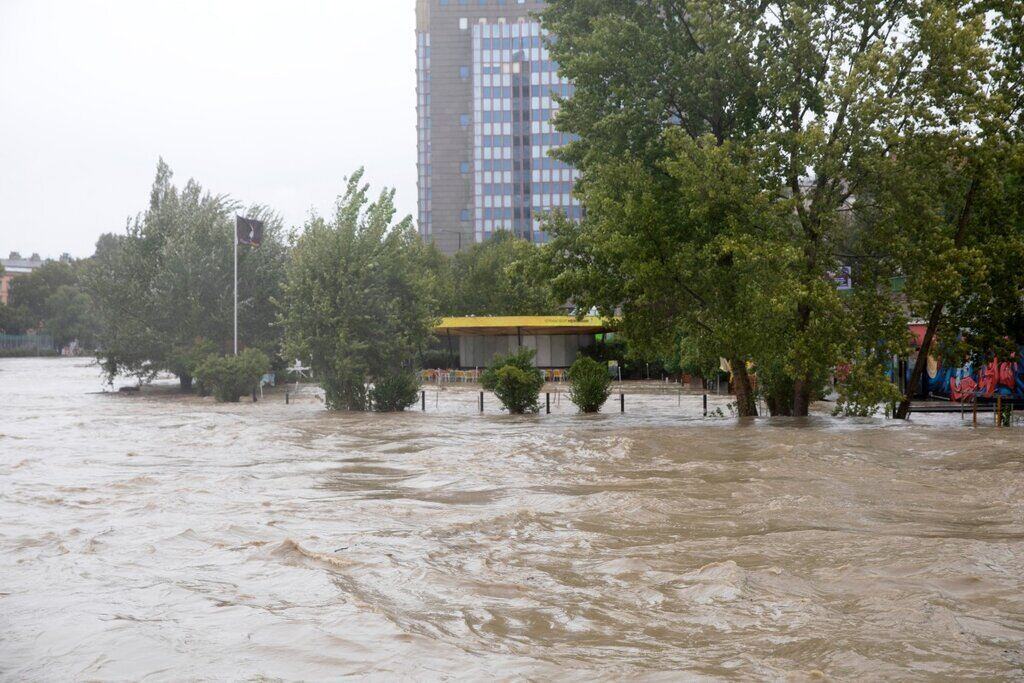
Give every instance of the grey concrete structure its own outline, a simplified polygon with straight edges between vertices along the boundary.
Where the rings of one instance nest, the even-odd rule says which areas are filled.
[[[498,230],[510,230],[531,241],[545,242],[539,219],[547,211],[560,210],[577,217],[582,211],[570,195],[576,172],[551,158],[549,152],[569,139],[551,128],[551,116],[558,106],[553,97],[571,95],[568,83],[557,76],[557,66],[549,58],[540,25],[532,15],[547,4],[536,0],[417,0],[418,225],[423,239],[436,243],[444,253],[454,253],[486,238]]]

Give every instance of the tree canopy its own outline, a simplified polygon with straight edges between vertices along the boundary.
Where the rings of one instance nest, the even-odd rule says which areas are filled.
[[[102,237],[87,275],[88,288],[98,310],[100,359],[110,379],[121,372],[145,378],[166,370],[179,376],[184,387],[190,386],[194,369],[190,350],[198,344],[211,344],[223,351],[230,350],[233,336],[234,218],[244,207],[225,195],[212,195],[191,179],[182,190],[173,185],[171,169],[160,160],[146,212],[130,222],[124,235]],[[280,295],[287,254],[279,218],[263,206],[252,206],[245,210],[246,215],[266,222],[263,244],[258,247],[238,246],[239,345],[260,349],[273,358],[277,355],[281,333],[274,324],[277,312],[272,299]]]
[[[445,264],[440,278],[448,284],[441,302],[442,314],[455,316],[470,315],[544,315],[558,312],[559,306],[554,300],[549,283],[544,279],[537,279],[530,267],[537,254],[536,246],[506,231],[499,231],[489,239],[454,255]]]
[[[1021,8],[1019,3],[816,1],[812,2],[554,0],[543,14],[545,27],[559,37],[550,46],[563,74],[575,83],[575,96],[563,102],[556,125],[580,138],[558,153],[583,172],[578,191],[588,210],[582,223],[555,221],[548,250],[557,293],[608,312],[621,306],[632,339],[675,343],[681,338],[730,358],[737,377],[741,414],[753,413],[744,369],[753,362],[774,413],[803,415],[831,371],[839,363],[901,349],[907,345],[906,317],[889,290],[885,272],[927,242],[922,232],[901,246],[880,236],[903,227],[886,222],[897,209],[894,198],[878,185],[885,164],[914,164],[919,177],[933,162],[912,153],[930,139],[945,138],[949,149],[1018,144],[1022,104],[1020,69]],[[846,297],[834,284],[844,268],[855,270],[858,288]],[[857,248],[885,243],[890,261]],[[956,226],[955,211],[943,215],[944,225]],[[946,168],[963,169],[962,161],[949,157]]]
[[[308,361],[325,391],[328,406],[335,409],[363,410],[370,407],[371,385],[409,387],[400,377],[410,371],[414,358],[431,335],[436,307],[434,275],[426,266],[429,260],[408,216],[395,224],[394,190],[385,190],[371,203],[368,185],[363,184],[363,170],[359,170],[348,179],[345,192],[338,200],[335,213],[330,219],[313,216],[295,243],[282,298],[281,321],[286,332],[285,349],[288,356]],[[404,391],[402,400],[374,401],[391,409],[409,401],[408,391]]]

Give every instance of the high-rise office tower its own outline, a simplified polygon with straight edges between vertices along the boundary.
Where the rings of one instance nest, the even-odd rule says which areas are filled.
[[[582,208],[571,195],[576,171],[549,156],[549,151],[568,142],[570,137],[554,130],[551,119],[558,106],[553,97],[571,95],[572,86],[557,74],[558,65],[550,59],[541,25],[530,15],[546,5],[538,0],[417,0],[418,215],[420,235],[449,254],[489,238],[496,231],[507,230],[533,242],[545,242],[541,219],[548,212],[561,211],[578,220]]]

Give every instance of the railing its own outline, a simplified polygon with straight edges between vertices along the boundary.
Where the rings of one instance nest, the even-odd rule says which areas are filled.
[[[53,339],[50,335],[18,335],[0,334],[0,351],[24,351],[51,352],[55,350]]]

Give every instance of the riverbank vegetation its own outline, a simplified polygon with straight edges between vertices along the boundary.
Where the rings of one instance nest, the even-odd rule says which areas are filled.
[[[252,391],[258,386],[261,377],[270,371],[270,362],[266,354],[256,348],[248,348],[236,356],[232,355],[223,356],[214,354],[208,356],[191,371],[204,392],[212,392],[218,402],[239,402],[240,398]]]
[[[666,356],[681,338],[704,354],[730,360],[741,416],[756,413],[751,367],[772,414],[805,415],[837,365],[864,365],[845,375],[857,407],[889,398],[889,389],[877,381],[880,360],[910,353],[907,322],[924,319],[928,330],[899,413],[904,415],[936,338],[948,349],[959,345],[960,356],[992,357],[1012,344],[1011,323],[1021,317],[1023,227],[1021,222],[1022,8],[1019,3],[828,2],[804,3],[671,2],[623,3],[616,0],[554,0],[542,14],[545,27],[558,36],[549,49],[576,90],[555,119],[559,129],[580,138],[556,154],[583,172],[577,193],[588,210],[582,222],[552,220],[547,272],[559,296],[610,315],[621,309],[624,328],[642,353]],[[893,277],[906,284],[901,296],[892,294]],[[847,292],[835,286],[840,277],[854,282]]]
[[[611,381],[607,366],[589,357],[581,356],[570,367],[568,375],[570,383],[569,398],[584,413],[598,413],[610,397],[611,390]]]
[[[402,410],[416,401],[415,370],[452,364],[452,352],[430,333],[442,315],[598,314],[617,321],[618,332],[591,349],[575,374],[594,378],[612,362],[628,377],[664,373],[726,379],[734,390],[738,414],[804,415],[834,379],[842,414],[870,415],[892,401],[905,416],[931,356],[951,365],[1011,357],[1024,341],[1024,12],[1019,3],[780,3],[553,0],[542,13],[553,57],[574,85],[573,97],[561,100],[554,124],[575,141],[554,153],[582,173],[575,190],[586,211],[577,222],[555,213],[544,217],[550,242],[539,247],[502,232],[449,258],[420,239],[410,218],[396,218],[393,190],[372,195],[361,170],[347,179],[333,216],[315,217],[288,233],[272,210],[208,192],[192,180],[179,189],[161,160],[147,208],[121,234],[104,236],[73,282],[60,280],[66,266],[46,267],[46,296],[38,295],[27,278],[11,291],[27,325],[55,324],[70,336],[94,338],[107,376],[174,373],[187,390],[208,359],[231,351],[233,218],[239,212],[266,223],[263,245],[239,247],[239,338],[243,348],[260,350],[278,371],[295,360],[312,367],[332,409]],[[532,364],[517,357],[485,374],[487,385],[503,392],[513,413],[536,409]],[[894,357],[912,359],[903,394],[896,395]],[[596,383],[580,393],[584,410],[599,404],[606,387]],[[912,322],[924,329],[916,341],[908,331]]]
[[[87,286],[97,304],[100,347],[98,357],[109,379],[121,373],[148,380],[161,371],[176,374],[185,390],[191,387],[197,362],[209,354],[196,351],[196,346],[222,353],[230,353],[233,334],[234,214],[244,212],[263,221],[266,227],[260,248],[239,247],[238,262],[239,301],[238,328],[246,347],[260,349],[269,357],[279,358],[282,329],[275,324],[278,311],[273,301],[281,296],[287,257],[286,240],[280,218],[264,206],[244,207],[228,196],[211,194],[191,179],[182,189],[173,184],[171,168],[160,160],[146,212],[130,221],[124,234],[104,236],[100,241],[87,277]]]
[[[540,408],[539,395],[544,383],[543,373],[534,366],[535,351],[531,349],[523,349],[515,353],[495,357],[491,366],[481,375],[481,384],[485,390],[493,392],[509,413],[518,415],[539,412]]]
[[[97,336],[97,320],[94,302],[83,284],[91,264],[91,259],[74,260],[66,256],[60,260],[47,262],[32,272],[11,278],[8,304],[0,304],[0,333],[15,335],[38,333],[50,336],[54,343],[53,355],[75,341],[81,349],[87,351],[93,349]]]
[[[281,325],[286,332],[284,349],[288,357],[308,358],[326,394],[327,405],[333,409],[364,410],[368,408],[403,409],[416,401],[416,389],[407,382],[416,352],[429,337],[435,321],[437,282],[426,264],[428,250],[416,234],[409,216],[394,224],[394,190],[384,190],[371,203],[361,170],[348,179],[345,194],[338,199],[335,215],[327,219],[313,216],[295,242],[281,301]]]

